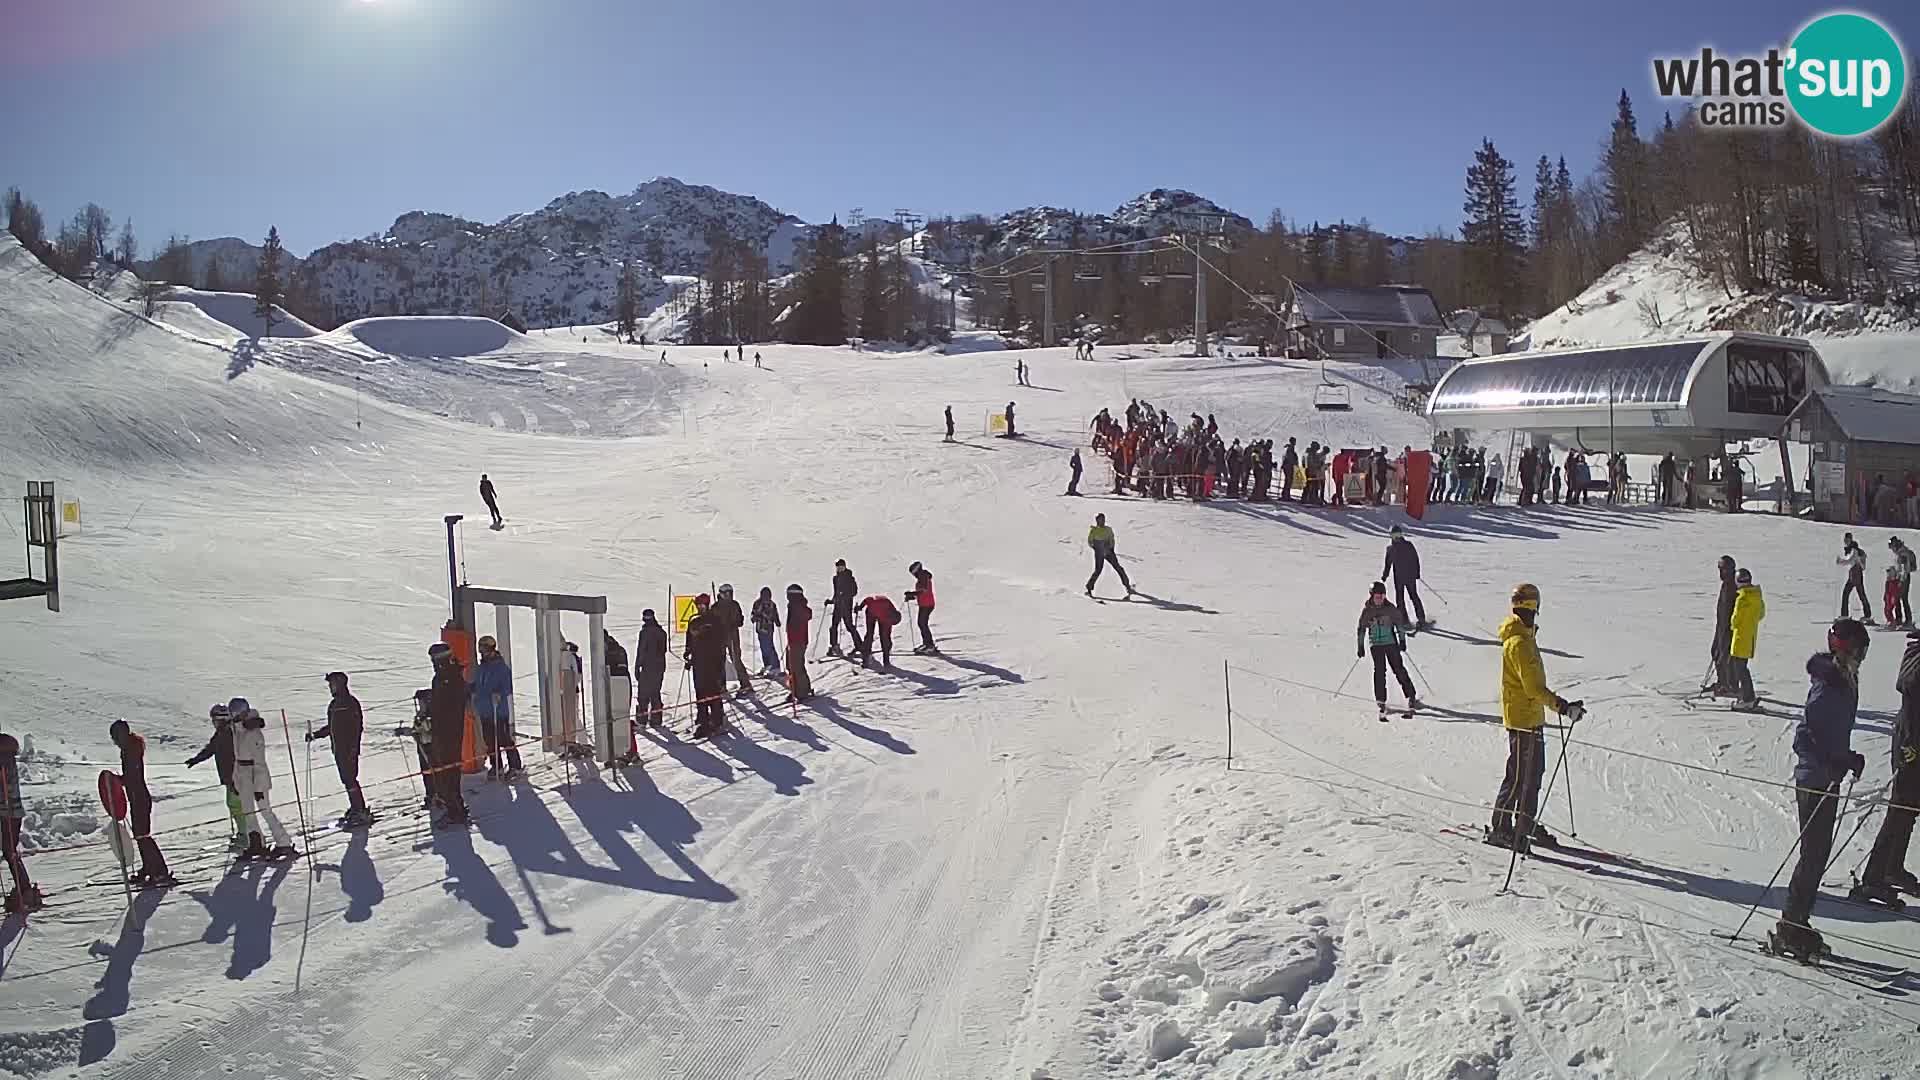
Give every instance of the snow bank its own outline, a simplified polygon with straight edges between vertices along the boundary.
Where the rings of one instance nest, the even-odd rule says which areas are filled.
[[[400,356],[435,357],[469,357],[532,344],[527,337],[491,318],[464,316],[400,316],[368,318],[351,322],[322,336],[329,344],[362,346],[378,353]]]
[[[318,335],[320,331],[277,306],[271,332],[264,321],[255,314],[256,300],[250,293],[214,291],[177,287],[168,291],[167,301],[195,306],[207,317],[230,328],[243,337],[262,337],[301,338]]]

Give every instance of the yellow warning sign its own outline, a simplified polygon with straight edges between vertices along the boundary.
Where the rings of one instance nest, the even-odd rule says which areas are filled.
[[[65,501],[62,505],[63,520],[70,524],[80,524],[80,504],[76,501]]]
[[[673,627],[675,632],[685,635],[688,623],[697,612],[695,601],[696,597],[692,595],[677,595],[672,596]]]

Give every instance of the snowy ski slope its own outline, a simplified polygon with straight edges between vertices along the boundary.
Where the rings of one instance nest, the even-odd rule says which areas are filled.
[[[1424,422],[1359,389],[1351,415],[1311,409],[1318,369],[1282,361],[1180,358],[1144,349],[1026,351],[1036,388],[1013,388],[1013,358],[761,346],[767,370],[719,362],[717,349],[574,346],[548,335],[476,352],[422,324],[354,338],[207,344],[50,277],[0,239],[0,485],[48,476],[87,505],[87,530],[63,542],[64,612],[21,601],[0,609],[0,725],[36,742],[24,777],[34,843],[79,848],[30,856],[56,904],[30,923],[0,922],[0,1071],[23,1076],[1056,1078],[1125,1077],[1879,1077],[1911,1074],[1919,984],[1881,995],[1711,937],[1738,924],[1797,833],[1786,791],[1789,710],[1744,716],[1680,703],[1704,667],[1717,554],[1736,554],[1769,595],[1755,671],[1763,694],[1792,702],[1834,603],[1839,530],[1755,515],[1438,508],[1431,516],[1115,499],[1090,456],[1086,498],[1065,499],[1066,459],[1095,410],[1141,396],[1177,415],[1213,413],[1228,436],[1422,444]],[[940,657],[898,656],[894,673],[816,664],[819,701],[796,712],[766,693],[736,711],[742,734],[711,745],[643,741],[644,768],[567,771],[540,753],[526,785],[467,780],[472,833],[432,833],[417,814],[403,723],[446,608],[442,513],[483,514],[473,487],[483,469],[498,483],[507,528],[463,530],[467,576],[482,585],[608,594],[611,626],[631,646],[642,608],[720,581],[825,594],[834,558],[846,558],[865,592],[906,590],[914,558],[937,574]],[[349,670],[370,718],[363,772],[384,819],[366,836],[321,831],[308,861],[226,876],[215,776],[180,764],[204,742],[206,704],[244,694],[273,719],[277,798],[296,774],[318,820],[345,808],[325,750],[299,738],[324,715],[323,671]],[[1504,896],[1505,855],[1442,830],[1482,819],[1501,767],[1495,628],[1512,582],[1537,581],[1551,684],[1591,705],[1547,811],[1549,825],[1632,862],[1523,862]],[[1354,618],[1394,522],[1420,543],[1438,628],[1411,651],[1435,711],[1380,725],[1352,655]],[[165,846],[185,884],[121,901],[90,807],[111,719],[146,732]],[[1912,922],[1828,897],[1814,916],[1841,951],[1904,965],[1920,947]],[[1898,636],[1876,634],[1855,744],[1870,762],[1860,792],[1884,783]],[[1104,511],[1143,598],[1087,601],[1085,530]],[[523,736],[533,728],[529,618],[515,625]],[[981,416],[1012,397],[1027,439],[980,438]],[[1872,825],[1836,861],[1835,881],[1863,854]],[[950,403],[962,441],[941,444],[939,414]],[[1886,533],[1854,529],[1878,563]],[[1225,768],[1229,668],[1234,769]]]

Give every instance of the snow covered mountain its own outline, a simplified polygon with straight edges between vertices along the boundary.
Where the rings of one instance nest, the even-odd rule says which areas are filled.
[[[664,177],[647,181],[625,196],[592,191],[568,193],[536,211],[517,214],[491,225],[441,213],[414,211],[402,215],[380,236],[321,247],[301,262],[305,287],[335,320],[394,314],[496,314],[509,310],[536,327],[605,321],[612,316],[622,261],[633,260],[642,304],[651,308],[672,294],[662,275],[697,273],[704,269],[713,244],[740,245],[766,259],[773,273],[789,270],[807,226],[758,199]]]
[[[928,230],[928,255],[940,262],[957,264],[1006,258],[1033,247],[1109,243],[1143,239],[1189,227],[1207,219],[1217,219],[1229,233],[1252,231],[1252,221],[1192,192],[1178,189],[1153,189],[1123,203],[1110,214],[1090,214],[1049,206],[1021,208],[994,218],[972,217]]]

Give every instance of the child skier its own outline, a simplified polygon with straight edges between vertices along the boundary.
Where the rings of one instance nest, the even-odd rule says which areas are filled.
[[[773,598],[770,587],[762,587],[751,609],[750,617],[756,633],[763,663],[760,674],[762,678],[781,678],[780,662],[775,640],[775,632],[781,625],[779,609]]]
[[[4,910],[10,913],[37,911],[43,904],[42,894],[29,878],[21,849],[24,814],[24,804],[20,791],[18,764],[19,742],[12,734],[0,732],[0,847],[15,887],[5,898]]]
[[[1733,692],[1737,700],[1733,708],[1744,711],[1756,711],[1759,704],[1748,665],[1756,652],[1758,630],[1766,612],[1762,592],[1753,582],[1750,569],[1740,568],[1736,575],[1737,592],[1730,618],[1729,666]]]
[[[247,821],[248,847],[239,857],[242,861],[262,858],[287,859],[297,854],[284,825],[269,801],[272,785],[265,732],[265,719],[243,698],[233,698],[228,705],[229,715],[234,726],[235,780]],[[265,847],[261,830],[263,817],[274,841],[272,849]]]
[[[1378,708],[1378,719],[1383,722],[1388,720],[1386,677],[1386,669],[1390,665],[1408,701],[1403,716],[1411,717],[1419,705],[1414,686],[1408,675],[1402,658],[1406,645],[1406,622],[1401,610],[1388,600],[1385,583],[1375,581],[1359,616],[1357,631],[1357,656],[1366,657],[1368,644],[1372,645],[1374,694]]]
[[[233,828],[230,844],[238,850],[246,846],[245,818],[234,781],[234,764],[233,733],[227,704],[213,704],[209,710],[210,719],[214,726],[213,734],[200,752],[187,760],[184,764],[190,768],[210,758],[214,759],[218,776],[226,792],[226,802]]]

